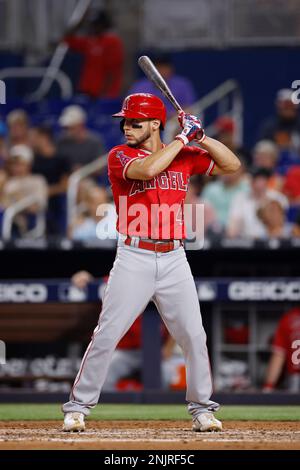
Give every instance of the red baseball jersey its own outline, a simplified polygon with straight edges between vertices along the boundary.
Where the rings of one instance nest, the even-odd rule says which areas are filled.
[[[125,235],[156,239],[186,239],[183,208],[190,177],[194,174],[203,174],[210,175],[214,167],[214,162],[208,152],[197,147],[187,146],[183,147],[171,164],[162,172],[150,180],[133,180],[126,177],[127,170],[132,162],[137,159],[145,158],[150,152],[137,148],[132,148],[126,145],[118,145],[111,150],[108,157],[108,173],[118,216],[117,225],[118,232]]]
[[[283,350],[286,356],[286,366],[288,373],[292,374],[295,373],[300,373],[300,367],[299,360],[300,354],[296,352],[299,351],[300,329],[300,308],[294,308],[284,314],[280,321],[276,330],[275,335],[273,342],[273,348]],[[293,361],[293,354],[295,359]]]

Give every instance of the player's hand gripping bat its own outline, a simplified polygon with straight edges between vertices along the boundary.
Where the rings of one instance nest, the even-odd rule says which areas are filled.
[[[200,120],[195,116],[190,115],[186,115],[171,91],[166,82],[161,75],[151,60],[148,56],[141,56],[138,60],[138,64],[150,81],[152,81],[154,84],[170,102],[175,109],[179,114],[179,122],[182,128],[186,127],[185,126],[185,122],[189,121],[188,124],[189,129],[185,131],[189,133],[189,137],[182,137],[185,144],[190,141],[196,138],[199,143],[204,140],[205,134]],[[200,128],[198,127],[200,124]],[[201,130],[199,133],[199,129]]]

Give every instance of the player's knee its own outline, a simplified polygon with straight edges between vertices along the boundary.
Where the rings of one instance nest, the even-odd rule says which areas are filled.
[[[198,349],[203,347],[206,346],[206,342],[207,338],[204,329],[203,330],[195,334],[196,333],[191,334],[191,332],[183,331],[181,333],[181,337],[177,339],[177,341],[181,348],[185,351],[189,351],[195,349],[199,350]]]

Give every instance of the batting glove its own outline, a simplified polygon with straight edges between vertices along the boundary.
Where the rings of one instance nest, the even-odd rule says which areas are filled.
[[[189,141],[195,140],[197,143],[201,143],[204,140],[206,136],[203,128],[201,120],[197,117],[193,115],[184,112],[183,110],[178,113],[178,120],[180,125],[183,129],[182,133],[175,137],[182,141],[186,146]]]
[[[200,119],[192,114],[186,113],[183,111],[179,111],[178,114],[178,120],[181,128],[184,128],[187,120],[192,120],[196,122],[201,123]]]

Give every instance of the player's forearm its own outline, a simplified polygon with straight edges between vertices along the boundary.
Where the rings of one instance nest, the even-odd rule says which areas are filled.
[[[142,159],[138,159],[132,162],[127,171],[126,176],[131,179],[148,180],[152,179],[163,171],[169,166],[179,153],[183,146],[182,142],[178,140],[174,140],[170,144],[158,151]]]
[[[275,351],[272,356],[269,365],[268,370],[266,376],[266,381],[264,382],[270,386],[275,386],[278,380],[283,368],[285,360],[285,356],[284,352]]]
[[[217,172],[213,172],[212,174],[221,174],[234,173],[240,168],[241,164],[238,158],[230,149],[220,142],[212,138],[206,136],[203,142],[201,142],[201,147],[208,151],[217,166],[218,170]]]

